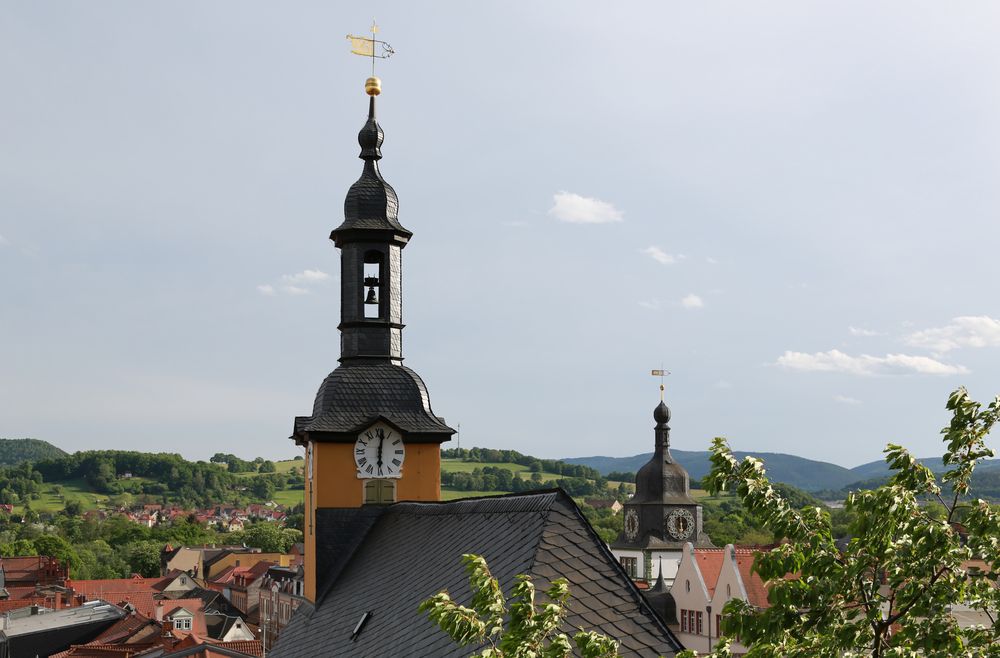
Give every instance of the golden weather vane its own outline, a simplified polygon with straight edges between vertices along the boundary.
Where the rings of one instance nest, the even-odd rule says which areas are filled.
[[[348,34],[346,38],[351,42],[351,53],[358,55],[371,58],[372,70],[372,76],[366,83],[366,90],[371,95],[378,95],[380,91],[380,81],[375,76],[375,59],[389,59],[395,52],[387,42],[376,39],[378,28],[376,23],[373,19],[371,30],[371,37],[359,36]]]
[[[661,369],[653,369],[651,372],[651,376],[660,376],[660,386],[659,386],[661,397],[661,403],[664,399],[664,392],[665,388],[664,383],[664,377],[672,374],[668,371],[663,369],[661,365]]]

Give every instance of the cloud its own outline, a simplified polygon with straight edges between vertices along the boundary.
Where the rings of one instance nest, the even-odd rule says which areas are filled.
[[[667,253],[655,245],[652,245],[644,249],[640,250],[640,252],[649,256],[658,262],[665,265],[673,264],[684,257],[680,256],[675,256]]]
[[[833,400],[840,403],[850,405],[860,405],[864,403],[860,400],[852,397],[841,395],[834,395]]]
[[[955,318],[948,324],[942,327],[927,329],[912,333],[903,339],[908,345],[928,349],[937,354],[942,354],[955,349],[966,347],[979,348],[983,347],[1000,346],[1000,320],[986,316],[961,316]]]
[[[295,274],[287,274],[282,276],[282,280],[291,285],[309,283],[316,283],[325,281],[330,279],[330,275],[322,271],[307,269],[303,271]]]
[[[561,191],[553,195],[554,206],[547,212],[563,222],[587,224],[598,224],[619,222],[623,221],[623,212],[615,208],[612,204],[595,198],[585,197],[569,192]]]
[[[307,269],[297,273],[282,275],[277,284],[262,284],[257,286],[258,293],[267,296],[274,296],[280,293],[283,294],[297,296],[306,295],[310,293],[308,286],[324,283],[332,278],[328,273],[318,270]]]
[[[850,335],[858,337],[867,337],[882,336],[887,335],[883,332],[880,332],[863,328],[858,328],[853,326],[849,326],[848,330]]]
[[[706,262],[713,265],[719,263],[719,262],[716,258],[712,257],[706,257]]]
[[[9,240],[8,240],[2,235],[0,235],[0,246],[5,246],[10,244]]]
[[[638,302],[639,306],[646,309],[651,310],[658,310],[661,306],[661,302],[658,300],[644,300]]]
[[[908,374],[947,375],[964,374],[970,372],[964,366],[947,364],[929,357],[900,354],[889,354],[883,357],[866,355],[852,356],[835,349],[825,352],[807,353],[787,351],[777,359],[776,364],[790,370],[809,372],[837,372],[864,376],[881,375]]]
[[[697,295],[692,293],[682,298],[680,303],[683,307],[691,309],[694,308],[700,308],[704,307],[704,303],[701,297]]]

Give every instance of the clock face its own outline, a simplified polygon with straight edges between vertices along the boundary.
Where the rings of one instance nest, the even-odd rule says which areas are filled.
[[[693,533],[695,525],[695,521],[691,512],[685,509],[674,509],[668,516],[666,520],[666,529],[668,534],[675,539],[679,540],[689,538]]]
[[[405,448],[400,434],[384,423],[377,423],[360,434],[355,444],[354,456],[357,468],[357,478],[362,479],[400,478],[402,474],[402,468],[405,456]]]
[[[633,508],[626,511],[624,519],[624,531],[626,539],[632,541],[637,537],[638,533],[639,525],[637,513]]]

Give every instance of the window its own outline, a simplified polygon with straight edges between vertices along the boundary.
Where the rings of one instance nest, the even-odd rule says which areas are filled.
[[[637,572],[637,558],[631,557],[621,557],[620,560],[622,567],[631,578],[636,578]]]
[[[702,611],[696,611],[696,625],[697,631],[696,631],[699,635],[703,634],[703,615]]]
[[[383,254],[377,251],[369,251],[364,254],[362,300],[363,304],[363,318],[380,318],[380,307]]]
[[[174,620],[174,627],[178,630],[191,630],[191,618],[178,618]]]
[[[396,484],[395,480],[387,479],[364,480],[364,500],[365,504],[386,504],[396,502]]]
[[[716,637],[721,637],[721,622],[722,616],[720,615],[716,615],[716,634],[715,632]]]
[[[688,632],[688,619],[687,615],[688,611],[686,610],[680,610],[681,626],[681,632]]]

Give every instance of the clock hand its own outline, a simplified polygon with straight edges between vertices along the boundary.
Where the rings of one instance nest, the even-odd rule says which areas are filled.
[[[383,464],[382,457],[383,449],[384,435],[380,435],[379,444],[377,450],[377,464],[380,468]]]

